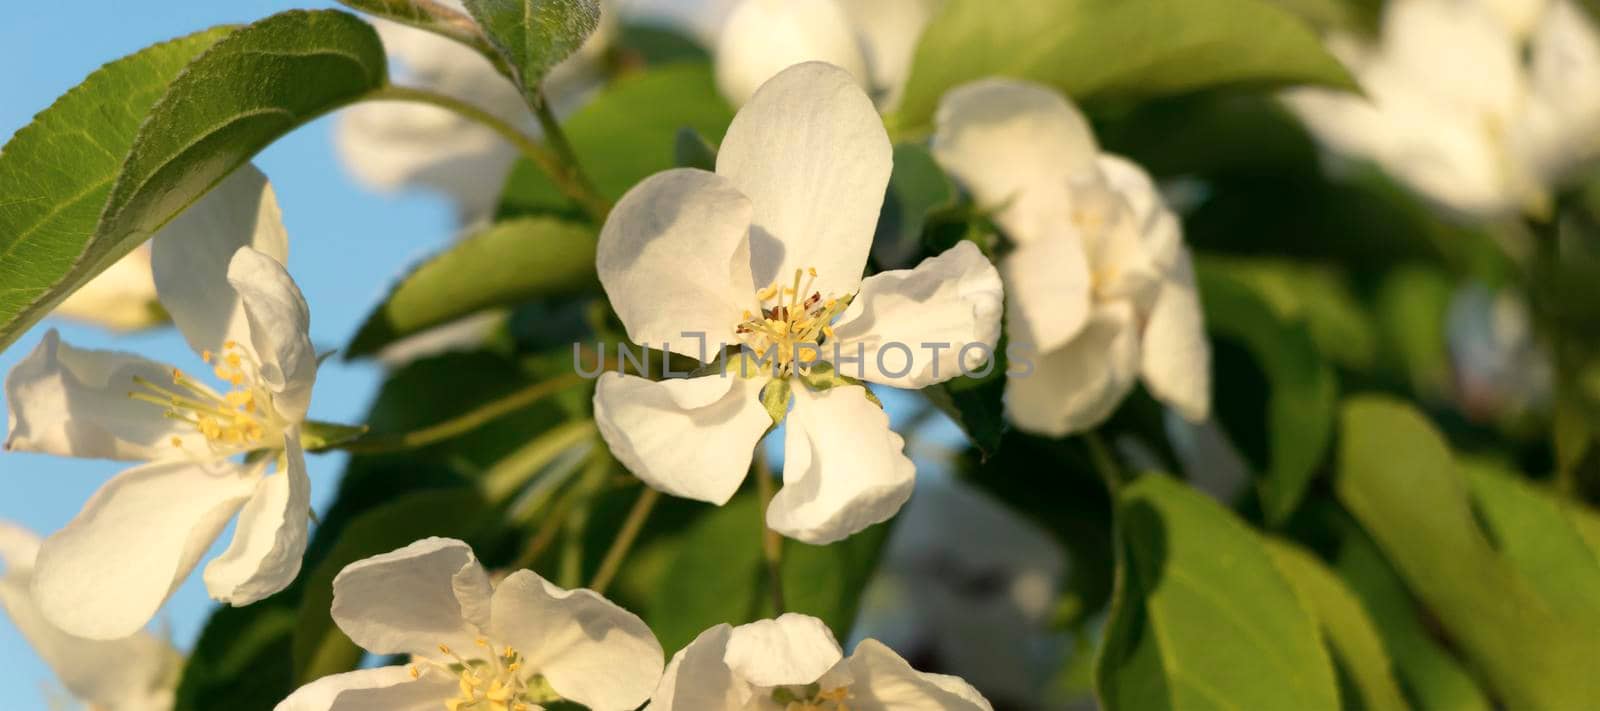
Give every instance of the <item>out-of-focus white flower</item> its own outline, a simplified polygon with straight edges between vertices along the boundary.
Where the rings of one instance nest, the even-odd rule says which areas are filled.
[[[518,571],[494,585],[468,545],[454,539],[429,538],[392,552],[359,561],[344,568],[334,580],[333,621],[357,644],[376,655],[411,655],[411,663],[328,676],[303,687],[277,706],[277,711],[353,711],[443,708],[464,711],[535,711],[547,703],[565,698],[597,711],[628,711],[645,702],[663,671],[663,651],[644,621],[589,589],[563,590],[528,570]]]
[[[288,245],[276,200],[264,175],[246,165],[154,237],[153,268],[162,303],[190,345],[229,388],[224,393],[175,368],[126,353],[77,349],[63,342],[53,330],[4,382],[11,425],[5,448],[78,457],[147,461],[115,477],[93,496],[73,521],[45,541],[35,564],[32,587],[43,615],[70,634],[93,639],[123,638],[143,627],[237,513],[240,521],[229,549],[205,567],[204,580],[213,598],[236,605],[250,604],[284,588],[299,571],[311,506],[299,430],[309,405],[318,362],[308,335],[309,315],[303,296],[283,267]],[[245,464],[234,460],[248,451],[260,455]]]
[[[1339,153],[1377,163],[1413,190],[1448,209],[1472,217],[1490,217],[1522,210],[1538,215],[1548,211],[1552,189],[1574,168],[1600,153],[1600,35],[1588,17],[1570,0],[1394,0],[1385,10],[1381,40],[1375,44],[1338,34],[1328,44],[1358,78],[1367,96],[1306,88],[1285,93],[1286,101],[1324,142]]]
[[[713,47],[719,35],[719,31],[732,9],[741,0],[614,0],[614,4],[622,17],[645,24],[661,25],[683,31],[705,47]]]
[[[741,0],[732,9],[722,27],[716,47],[716,77],[720,90],[733,105],[742,105],[769,79],[789,66],[808,61],[822,61],[844,68],[873,98],[880,110],[892,110],[897,104],[909,74],[916,44],[934,11],[936,0]]]
[[[1007,324],[1011,343],[1033,350],[1033,371],[1015,373],[1008,381],[1005,404],[1014,423],[1028,431],[1057,436],[1089,429],[1108,418],[1141,377],[1152,394],[1192,421],[1207,419],[1210,405],[1210,357],[1190,257],[1182,242],[1181,225],[1143,170],[1125,159],[1100,152],[1085,118],[1058,93],[1036,84],[993,78],[958,87],[945,96],[937,113],[933,152],[940,164],[992,215],[1014,248],[999,263],[1007,294]]]
[[[173,645],[143,630],[123,639],[104,641],[72,637],[49,623],[35,604],[30,590],[34,564],[41,541],[32,533],[5,521],[0,524],[0,606],[74,699],[88,704],[91,709],[107,711],[167,711],[172,708],[182,658]]]
[[[734,119],[719,153],[716,173],[681,168],[652,176],[627,194],[612,213],[599,239],[597,266],[600,279],[632,342],[703,359],[721,345],[741,344],[774,362],[753,366],[743,359],[720,375],[658,381],[611,372],[600,377],[594,402],[597,425],[615,456],[640,478],[664,492],[722,505],[734,494],[746,474],[754,445],[788,406],[771,414],[761,400],[764,387],[792,387],[793,411],[787,415],[784,484],[766,513],[770,528],[816,545],[836,541],[893,515],[911,494],[915,472],[885,414],[862,385],[833,380],[830,388],[807,382],[826,363],[832,372],[895,387],[920,388],[958,376],[986,362],[998,337],[1002,298],[999,274],[975,246],[966,242],[916,267],[861,279],[893,160],[879,115],[847,73],[829,64],[807,63],[786,69],[762,88]]]
[[[390,192],[415,186],[443,192],[454,200],[465,223],[490,216],[518,152],[496,132],[457,114],[434,106],[407,102],[362,103],[343,111],[335,127],[336,148],[344,164],[361,182],[376,190]],[[396,84],[435,91],[472,104],[536,136],[539,128],[518,89],[478,52],[446,37],[386,20],[373,20],[394,65]],[[571,110],[598,87],[603,77],[602,61],[616,34],[617,20],[607,6],[601,16],[601,26],[576,53],[554,68],[546,78],[544,88],[553,110],[560,114]],[[459,0],[438,0],[442,4],[464,12]]]
[[[71,295],[55,308],[54,315],[98,325],[116,331],[132,331],[155,326],[166,322],[166,316],[159,304],[151,271],[150,249],[142,245],[109,267]]]
[[[1458,403],[1467,414],[1478,419],[1493,419],[1501,415],[1515,414],[1548,406],[1553,380],[1552,366],[1547,352],[1536,340],[1527,305],[1520,295],[1510,289],[1493,290],[1477,283],[1461,288],[1452,299],[1447,315],[1447,339],[1454,372]]]
[[[892,650],[874,639],[864,640],[847,659],[827,626],[816,618],[792,613],[735,627],[725,624],[710,628],[673,657],[647,710],[653,711],[988,711],[993,707],[978,692],[958,677],[918,672]]]
[[[996,699],[1038,699],[1059,655],[1047,625],[1066,566],[1064,551],[1045,531],[983,494],[957,481],[925,478],[899,518],[885,554],[885,561],[865,598],[859,632],[913,653],[913,658],[937,660],[937,669],[958,675]]]

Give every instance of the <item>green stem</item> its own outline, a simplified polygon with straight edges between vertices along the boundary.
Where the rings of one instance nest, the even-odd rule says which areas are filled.
[[[660,497],[660,491],[645,485],[641,494],[630,511],[622,527],[605,555],[601,565],[589,587],[597,593],[603,594],[613,580]]]
[[[548,99],[541,95],[533,108],[536,117],[547,142],[564,167],[563,176],[550,176],[559,183],[566,181],[578,190],[568,194],[594,218],[597,224],[603,224],[613,206],[611,202],[599,193],[593,182],[582,169],[580,161],[558,120],[550,108]]]
[[[512,124],[477,106],[444,94],[411,87],[389,85],[367,95],[363,100],[378,101],[406,101],[431,105],[450,111],[493,130],[548,175],[562,193],[583,207],[598,224],[603,222],[610,209],[610,202],[599,194],[577,166],[575,157],[563,134],[549,134],[546,126],[547,136],[556,150],[543,146]],[[541,126],[547,121],[543,115],[548,109],[539,110]]]
[[[540,382],[441,423],[403,434],[365,436],[336,447],[346,451],[363,454],[392,452],[417,448],[452,438],[470,431],[501,417],[526,408],[549,396],[585,382],[584,378],[575,372]]]
[[[1081,435],[1089,454],[1092,466],[1105,484],[1109,493],[1114,497],[1120,486],[1125,480],[1125,475],[1097,430],[1091,430]]]
[[[776,493],[776,483],[762,447],[758,442],[753,459],[753,467],[757,481],[760,504],[763,551],[775,615],[780,615],[786,612],[781,569],[782,565],[783,541],[782,536],[765,524],[766,512]]]
[[[593,420],[583,419],[568,422],[548,430],[500,460],[486,471],[481,478],[481,485],[489,501],[497,503],[504,501],[523,490],[531,479],[542,472],[562,455],[577,446],[592,439],[597,431]]]

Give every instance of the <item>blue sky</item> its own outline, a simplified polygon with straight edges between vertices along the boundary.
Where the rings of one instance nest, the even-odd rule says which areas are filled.
[[[453,219],[445,202],[422,194],[388,198],[363,191],[342,172],[331,150],[331,119],[325,118],[297,131],[266,150],[256,161],[274,182],[291,238],[290,268],[312,307],[312,335],[320,350],[340,347],[398,274],[410,264],[450,239]],[[6,9],[7,20],[0,24],[0,65],[12,68],[0,84],[0,135],[7,137],[101,64],[162,40],[221,23],[249,22],[289,8],[332,6],[333,2],[290,2],[286,0],[165,0],[133,7],[121,0],[89,0],[75,3],[18,3]],[[123,467],[117,463],[10,453],[0,455],[0,516],[43,534],[58,529],[72,517],[95,489]],[[173,330],[120,338],[93,329],[48,319],[0,355],[0,373],[6,372],[32,348],[48,328],[58,327],[67,341],[87,347],[124,349],[193,369],[197,360]],[[0,618],[0,706],[10,710],[44,709],[52,677],[7,619]],[[334,360],[321,371],[311,416],[326,420],[355,421],[365,409],[380,375],[371,365],[350,366]],[[186,648],[211,607],[196,574],[175,595],[154,623]],[[310,464],[319,509],[324,508],[342,459],[314,456]]]

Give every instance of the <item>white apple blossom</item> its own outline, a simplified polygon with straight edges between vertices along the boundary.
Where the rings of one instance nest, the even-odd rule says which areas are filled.
[[[935,659],[940,670],[958,675],[997,699],[1038,699],[1049,676],[1058,670],[1060,638],[1048,628],[1066,570],[1066,554],[1048,532],[980,491],[955,479],[925,478],[897,521],[878,573],[865,594],[857,633],[876,638],[919,659]]]
[[[1366,96],[1319,89],[1297,89],[1286,93],[1286,100],[1320,139],[1340,154],[1376,162],[1417,193],[1453,211],[1469,217],[1492,217],[1522,210],[1539,216],[1549,210],[1552,190],[1578,165],[1600,155],[1600,33],[1591,19],[1572,1],[1530,2],[1524,0],[1396,0],[1388,4],[1383,19],[1381,40],[1375,43],[1337,34],[1328,44],[1357,76]]]
[[[495,131],[441,107],[409,102],[368,103],[353,106],[341,114],[335,128],[335,146],[344,164],[358,180],[374,190],[390,192],[418,186],[438,191],[453,199],[465,223],[490,217],[518,152]],[[534,136],[538,134],[538,125],[519,90],[480,53],[449,38],[387,20],[372,20],[396,68],[396,83],[438,92],[479,107]],[[606,6],[599,28],[575,54],[551,70],[544,83],[546,95],[557,114],[569,112],[594,91],[603,79],[603,60],[616,34],[617,20]],[[443,6],[465,13],[460,0],[437,0]]]
[[[42,614],[70,634],[95,639],[123,638],[143,627],[237,513],[240,521],[230,547],[205,567],[204,580],[212,597],[234,605],[250,604],[284,588],[299,571],[309,520],[309,486],[298,431],[310,402],[318,362],[308,335],[309,313],[301,293],[283,267],[288,245],[276,200],[264,175],[247,165],[170,223],[154,239],[152,258],[157,288],[179,331],[228,389],[221,392],[179,369],[126,353],[77,349],[63,342],[53,330],[8,376],[4,385],[11,424],[5,449],[80,457],[147,461],[118,475],[97,492],[68,526],[45,540],[35,565],[33,587]]]
[[[715,54],[716,79],[723,95],[736,106],[743,104],[769,79],[789,66],[808,61],[823,61],[846,69],[873,98],[881,111],[892,110],[898,103],[910,71],[915,48],[923,30],[936,11],[936,0],[740,0],[731,10],[720,31]]]
[[[76,638],[48,623],[35,603],[30,590],[34,564],[41,541],[30,532],[7,522],[0,522],[0,601],[14,625],[54,673],[73,698],[85,703],[94,711],[168,711],[174,704],[174,690],[183,658],[170,643],[144,630],[122,639],[105,641]]]
[[[159,304],[151,269],[150,249],[142,245],[117,261],[67,298],[53,310],[54,315],[98,325],[116,331],[132,331],[156,326],[167,320]]]
[[[329,676],[302,687],[276,707],[278,711],[353,711],[445,708],[451,711],[538,711],[543,703],[564,699],[583,704],[594,711],[629,711],[647,700],[663,671],[663,651],[644,621],[589,589],[563,590],[528,570],[518,571],[494,585],[468,545],[453,539],[427,538],[400,549],[350,564],[334,580],[333,620],[353,641],[375,655],[411,655],[410,664],[361,670]]]
[[[1040,85],[1005,79],[989,79],[955,88],[942,99],[932,148],[936,159],[994,218],[1013,248],[999,263],[1007,294],[1007,328],[1012,343],[1033,350],[1033,372],[1015,375],[1007,382],[1006,405],[1012,421],[1027,431],[1057,436],[1089,429],[1108,418],[1141,377],[1150,393],[1192,421],[1207,419],[1210,405],[1210,357],[1189,253],[1182,243],[1181,226],[1144,170],[1123,158],[1100,152],[1085,117],[1062,96]]]
[[[749,468],[753,447],[783,410],[769,414],[761,395],[768,383],[793,390],[793,411],[787,415],[783,485],[766,513],[770,528],[811,544],[833,542],[893,515],[911,494],[915,471],[887,417],[863,386],[834,379],[835,387],[807,387],[806,378],[824,373],[813,361],[832,364],[832,372],[895,387],[922,388],[984,364],[998,337],[1002,295],[998,273],[976,247],[966,242],[911,269],[861,278],[891,169],[891,146],[872,104],[844,70],[820,62],[791,66],[767,83],[736,116],[722,144],[715,173],[683,168],[654,175],[630,191],[617,206],[600,235],[597,259],[599,278],[633,342],[698,358],[719,344],[739,344],[777,361],[775,368],[741,361],[721,374],[657,381],[609,372],[600,377],[594,401],[597,426],[618,459],[647,483],[667,493],[722,505],[735,493]]]
[[[832,633],[820,619],[790,612],[775,619],[762,620],[736,627],[722,624],[705,631],[671,659],[647,711],[989,711],[992,707],[977,690],[958,677],[918,672],[892,650],[874,639],[863,640],[847,659]]]

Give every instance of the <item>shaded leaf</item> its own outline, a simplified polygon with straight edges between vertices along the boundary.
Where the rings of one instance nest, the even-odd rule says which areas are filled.
[[[7,201],[0,209],[0,271],[8,286],[0,291],[0,347],[7,344],[67,295],[137,246],[273,140],[311,119],[356,100],[386,83],[385,52],[371,26],[353,16],[339,11],[289,11],[243,27],[216,41],[173,78],[173,65],[217,36],[199,35],[124,61],[72,94],[5,147],[0,189]],[[152,104],[145,103],[170,79],[163,96]]]
[[[419,265],[397,283],[383,303],[367,318],[346,350],[348,358],[368,356],[401,339],[493,307],[509,307],[531,299],[564,296],[597,284],[594,269],[596,237],[591,227],[550,217],[529,217],[502,221],[474,234]]]
[[[1257,537],[1247,526],[1212,500],[1167,477],[1147,473],[1118,494],[1119,582],[1096,667],[1097,693],[1102,706],[1110,711],[1171,709],[1274,708],[1334,711],[1340,707],[1334,672],[1315,625]]]
[[[1268,523],[1281,524],[1292,514],[1318,470],[1331,441],[1337,401],[1337,380],[1331,368],[1323,361],[1305,325],[1285,321],[1262,297],[1242,282],[1203,268],[1198,273],[1207,328],[1214,336],[1243,346],[1264,372],[1269,386],[1262,420],[1237,421],[1234,408],[1238,403],[1219,398],[1219,415],[1227,431],[1259,470],[1258,489]],[[1239,393],[1227,380],[1229,370],[1217,368],[1217,393]]]
[[[216,708],[216,698],[227,698],[227,708],[239,711],[272,711],[295,686],[290,652],[296,616],[291,593],[281,594],[247,607],[219,606],[207,621],[185,665],[177,691],[174,709],[178,711],[210,711]]]
[[[956,86],[986,76],[1010,76],[1052,84],[1076,100],[1091,97],[1174,94],[1222,85],[1314,83],[1343,88],[1356,86],[1345,68],[1326,51],[1317,35],[1300,19],[1264,0],[1053,0],[950,0],[926,29],[919,44],[895,124],[906,129],[928,124],[943,93]]]
[[[957,193],[954,185],[934,159],[928,149],[921,144],[904,143],[894,146],[892,175],[875,233],[872,254],[880,269],[893,269],[913,266],[923,253],[923,232],[931,212],[954,206]]]
[[[345,6],[382,18],[441,35],[473,48],[508,73],[509,69],[504,60],[470,16],[440,0],[338,0]]]

